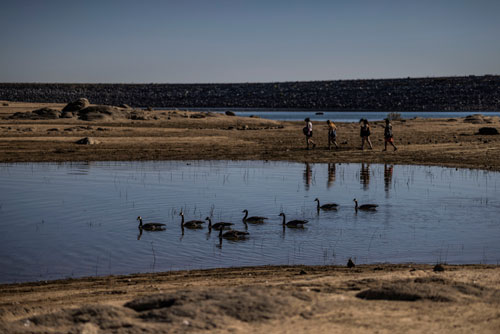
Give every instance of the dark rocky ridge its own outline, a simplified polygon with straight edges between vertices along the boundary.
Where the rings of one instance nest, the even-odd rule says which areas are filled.
[[[0,83],[0,100],[31,102],[54,102],[65,103],[83,97],[95,104],[117,105],[126,104],[137,107],[194,108],[277,108],[323,110],[422,111],[442,111],[446,110],[461,111],[500,111],[500,76],[496,75],[481,76],[363,80],[315,81],[305,82],[251,83],[219,84],[76,84]]]

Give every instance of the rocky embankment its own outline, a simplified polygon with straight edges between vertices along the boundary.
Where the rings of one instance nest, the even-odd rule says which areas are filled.
[[[135,107],[194,108],[280,108],[322,110],[421,111],[461,110],[468,111],[500,111],[500,75],[479,76],[430,78],[367,80],[316,81],[306,82],[252,83],[220,84],[40,84],[18,83],[0,83],[0,100],[32,102],[56,102],[63,103],[84,97],[97,104],[108,105],[118,105],[125,104]]]

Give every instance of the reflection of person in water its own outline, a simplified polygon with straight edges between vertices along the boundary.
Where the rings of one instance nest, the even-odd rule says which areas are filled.
[[[312,171],[309,163],[306,162],[305,165],[305,169],[303,175],[305,187],[305,190],[309,190],[311,183],[312,175]]]
[[[328,175],[327,188],[330,188],[333,184],[335,180],[336,174],[336,167],[335,163],[328,163]]]
[[[362,163],[360,173],[360,181],[363,186],[363,189],[366,190],[368,189],[370,180],[370,165],[368,164]]]
[[[387,193],[390,189],[392,181],[393,169],[393,165],[384,164],[384,180],[385,190]]]

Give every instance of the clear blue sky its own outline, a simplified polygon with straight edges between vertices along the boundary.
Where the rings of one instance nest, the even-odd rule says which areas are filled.
[[[0,5],[0,82],[185,83],[259,82],[383,78],[500,74],[500,0],[465,0],[335,1],[185,0],[173,1],[85,0],[3,0]]]

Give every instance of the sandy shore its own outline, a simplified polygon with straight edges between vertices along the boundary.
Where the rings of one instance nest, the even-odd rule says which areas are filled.
[[[430,265],[367,265],[350,269],[328,266],[259,267],[102,277],[20,284],[0,285],[0,333],[7,333],[243,333],[406,332],[473,332],[498,333],[500,329],[500,266],[444,266],[444,271],[434,271]],[[383,122],[374,122],[372,139],[375,149],[360,151],[359,124],[338,124],[340,150],[326,150],[326,124],[314,123],[317,149],[307,151],[301,131],[303,124],[219,115],[193,116],[201,113],[162,111],[150,112],[146,120],[112,119],[101,121],[83,121],[72,119],[34,120],[12,120],[6,118],[16,112],[30,111],[45,106],[62,109],[63,105],[0,102],[0,162],[40,161],[218,159],[284,160],[306,162],[351,162],[419,164],[500,170],[500,135],[478,135],[480,127],[494,127],[500,130],[499,118],[478,118],[473,123],[460,119],[423,120],[417,119],[393,122],[398,151],[383,152]],[[85,137],[92,137],[100,143],[93,145],[79,145],[74,142]]]
[[[237,333],[401,333],[444,332],[473,333],[497,333],[500,328],[500,268],[496,266],[444,266],[445,272],[434,272],[431,265],[370,265],[350,269],[324,266],[261,267],[180,272],[102,277],[0,286],[0,328],[3,333],[182,333],[186,332]]]
[[[476,123],[464,122],[464,118],[431,120],[425,119],[416,119],[393,122],[395,139],[399,152],[381,152],[383,148],[383,122],[376,122],[372,124],[374,150],[360,151],[359,125],[355,123],[338,123],[338,136],[339,150],[327,151],[327,129],[324,123],[314,123],[314,139],[318,145],[315,150],[307,151],[302,133],[303,122],[281,122],[255,118],[234,117],[217,114],[203,118],[192,118],[202,113],[162,111],[149,112],[149,120],[110,119],[103,121],[83,121],[71,119],[39,120],[16,120],[0,119],[0,162],[43,161],[163,160],[203,159],[278,160],[309,162],[353,162],[419,164],[500,170],[500,135],[477,135],[480,127],[495,127],[500,130],[500,117],[480,119]],[[43,106],[48,106],[61,109],[64,105],[16,103],[8,103],[8,107],[0,103],[0,117],[4,118],[16,112],[32,111]],[[100,145],[78,145],[73,142],[85,137],[92,137],[99,141]]]

